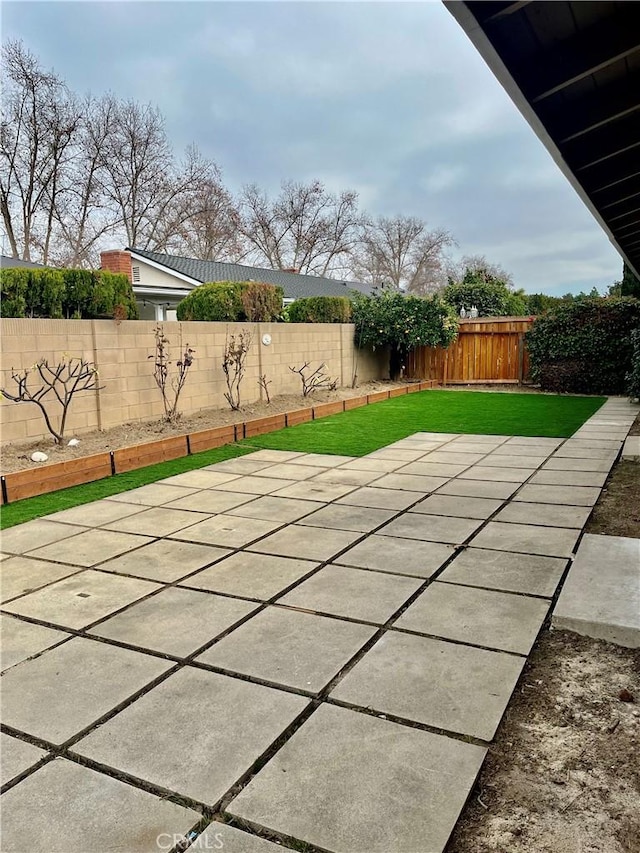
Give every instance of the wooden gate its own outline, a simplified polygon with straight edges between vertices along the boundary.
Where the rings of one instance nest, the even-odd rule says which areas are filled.
[[[460,320],[458,338],[446,349],[439,347],[419,347],[409,355],[406,375],[410,378],[435,380],[440,384],[467,384],[480,383],[485,384],[522,383],[528,379],[529,359],[525,344],[524,334],[531,327],[532,319],[519,317],[492,317]]]

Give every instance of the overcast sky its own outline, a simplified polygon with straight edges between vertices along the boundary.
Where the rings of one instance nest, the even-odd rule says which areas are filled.
[[[453,18],[440,2],[392,3],[349,2],[149,2],[2,2],[2,38],[19,38],[76,91],[113,92],[122,97],[154,102],[166,116],[169,133],[178,151],[193,141],[217,162],[231,191],[253,181],[274,193],[283,179],[304,181],[319,177],[331,190],[356,189],[362,206],[372,214],[408,214],[449,229],[460,244],[456,254],[483,254],[512,272],[517,287],[556,294],[606,287],[621,276],[622,260]]]

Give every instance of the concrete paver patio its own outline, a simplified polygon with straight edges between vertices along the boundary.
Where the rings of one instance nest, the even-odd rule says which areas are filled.
[[[625,401],[610,399],[571,439],[418,433],[362,458],[264,450],[12,528],[3,536],[2,589],[2,840],[2,851],[170,850],[188,831],[208,825],[189,849],[253,853],[302,848],[344,853],[441,853],[476,777],[533,644],[580,542],[580,534],[637,411]]]

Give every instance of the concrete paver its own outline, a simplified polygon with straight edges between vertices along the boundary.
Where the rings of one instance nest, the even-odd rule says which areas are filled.
[[[86,531],[72,537],[55,542],[30,552],[31,556],[38,559],[51,560],[78,566],[90,567],[150,542],[151,538],[136,534],[122,533],[97,528]],[[67,525],[60,525],[61,528],[73,529]]]
[[[42,620],[56,625],[73,629],[81,629],[125,606],[161,588],[159,584],[145,580],[94,571],[86,571],[59,581],[35,592],[23,596],[4,605],[7,612]]]
[[[169,661],[88,639],[76,637],[4,673],[1,699],[3,722],[16,729],[56,744],[61,744],[87,727],[172,666]]]
[[[46,751],[26,742],[0,732],[0,754],[2,758],[0,773],[0,785],[4,785],[37,763],[47,755]],[[0,828],[0,839],[3,834]],[[2,818],[7,818],[5,812]],[[5,800],[3,798],[3,812]]]
[[[143,506],[136,506],[105,499],[87,504],[83,504],[69,509],[60,511],[44,517],[44,520],[80,525],[86,527],[97,527],[144,510]]]
[[[264,495],[273,493],[286,487],[297,484],[299,480],[293,479],[286,480],[272,477],[247,475],[239,478],[229,483],[224,483],[216,487],[216,491],[226,491],[238,493],[248,493],[256,495]]]
[[[269,521],[288,522],[295,521],[326,505],[321,502],[305,501],[297,499],[285,498],[267,495],[258,497],[251,501],[228,511],[227,514],[233,516],[240,516],[246,518],[255,518]]]
[[[70,634],[44,626],[28,622],[3,614],[0,618],[0,669],[3,671],[58,643],[70,638]]]
[[[256,493],[224,491],[209,489],[196,492],[191,495],[179,498],[164,505],[167,508],[209,513],[223,513],[240,505],[248,503],[256,498]]]
[[[563,527],[581,529],[586,523],[591,511],[591,507],[567,506],[556,504],[546,504],[538,503],[532,504],[524,502],[511,502],[495,516],[494,520],[498,522],[507,522],[556,527]]]
[[[242,475],[251,475],[275,465],[272,461],[261,459],[255,460],[251,454],[247,456],[231,459],[209,466],[207,470],[218,472]]]
[[[447,478],[452,478],[463,472],[469,465],[464,463],[453,464],[441,463],[426,461],[418,461],[407,464],[398,470],[398,474],[403,475],[408,474],[412,475]],[[429,460],[429,455],[424,459]]]
[[[126,851],[130,853],[148,853],[175,837],[184,836],[200,817],[199,813],[183,807],[62,758],[47,764],[2,796],[3,814],[0,848],[6,853],[22,853],[27,849],[57,853],[103,853],[105,849]]]
[[[147,506],[159,506],[192,494],[196,491],[196,489],[184,486],[176,485],[171,485],[164,483],[152,483],[122,493],[110,496],[107,500]]]
[[[511,497],[519,488],[519,484],[499,481],[487,481],[456,478],[448,482],[437,489],[437,494],[474,497],[505,500]]]
[[[267,534],[281,526],[282,522],[275,522],[256,519],[246,519],[226,514],[218,514],[174,534],[173,538],[206,544],[235,548],[241,547]]]
[[[322,472],[325,468],[318,466],[314,467],[308,464],[295,464],[299,460],[293,460],[289,463],[280,463],[270,466],[262,471],[256,472],[256,476],[263,476],[270,479],[278,479],[294,481],[305,480]]]
[[[258,836],[249,834],[228,824],[213,821],[188,849],[189,853],[204,853],[204,851],[224,851],[224,853],[282,853],[283,847]]]
[[[472,786],[485,754],[483,748],[339,708],[322,705],[226,809],[229,813],[326,849],[343,853],[411,853],[442,850]]]
[[[525,524],[497,522],[489,522],[469,543],[474,547],[549,556],[570,557],[579,535],[579,530],[567,528],[556,528]]]
[[[314,479],[309,481],[297,482],[275,491],[272,494],[277,497],[282,497],[313,501],[320,501],[329,502],[334,500],[354,491],[357,487],[352,484],[321,483]]]
[[[317,562],[243,551],[235,554],[196,574],[183,581],[183,585],[198,589],[203,589],[230,595],[267,600],[278,594],[318,566]]]
[[[202,512],[188,511],[163,507],[153,507],[126,517],[115,520],[102,525],[104,529],[122,532],[143,534],[152,537],[159,537],[169,535],[206,519],[211,516]]]
[[[483,523],[477,519],[471,519],[430,515],[410,510],[408,513],[392,521],[377,532],[381,535],[387,535],[395,537],[415,539],[453,544],[462,544]]]
[[[3,602],[84,570],[80,567],[58,564],[26,557],[7,557],[2,562],[2,581],[0,585],[0,595]]]
[[[386,633],[330,693],[332,698],[412,721],[490,741],[493,737],[524,664],[525,658],[419,636],[390,631]]]
[[[308,700],[300,696],[200,669],[187,667],[174,674],[74,745],[75,752],[204,803],[213,804],[245,773],[282,732],[307,706]]]
[[[608,473],[613,466],[615,459],[611,458],[606,460],[562,457],[551,456],[540,469],[542,471],[552,470],[557,471],[583,471],[604,472]]]
[[[368,532],[383,524],[396,514],[395,510],[353,506],[346,506],[335,504],[331,504],[320,509],[312,514],[307,516],[299,521],[301,525],[331,529],[348,530],[358,532]]]
[[[389,509],[399,511],[405,509],[419,499],[418,495],[405,491],[365,486],[354,490],[337,500],[336,504],[353,506]]]
[[[382,624],[421,586],[423,580],[406,577],[338,566],[331,565],[325,567],[281,598],[278,603],[293,607]]]
[[[534,485],[585,486],[602,488],[605,482],[607,477],[607,472],[570,471],[554,470],[542,470],[535,473],[529,482]]]
[[[539,596],[552,598],[567,564],[567,560],[551,557],[507,552],[470,547],[458,554],[439,577],[440,581]]]
[[[297,688],[310,693],[318,693],[375,633],[375,628],[363,625],[276,607],[270,607],[256,615],[205,651],[196,660],[224,669],[250,675],[264,680]]]
[[[101,565],[100,570],[130,575],[150,580],[169,583],[177,580],[226,556],[231,553],[229,549],[189,542],[165,539],[155,541],[132,552],[126,553]]]
[[[493,482],[500,482],[523,483],[534,473],[535,468],[507,467],[500,467],[485,465],[474,465],[459,475],[459,479],[465,479],[486,481]]]
[[[527,484],[518,492],[513,501],[523,501],[527,502],[559,504],[579,506],[592,506],[597,502],[601,489],[592,487],[545,485],[531,485]]]
[[[204,468],[202,469],[197,469],[172,476],[158,482],[162,484],[192,487],[195,489],[212,489],[221,484],[237,479],[240,475],[233,473],[226,473]]]
[[[428,497],[413,507],[413,512],[445,516],[459,517],[469,519],[486,519],[502,506],[503,501],[498,499],[479,498],[460,496],[452,496],[441,494],[436,494]]]
[[[640,457],[640,435],[636,435],[634,436],[630,436],[625,440],[622,452],[622,457],[625,459],[635,459]]]
[[[426,589],[395,623],[396,627],[471,644],[527,655],[531,649],[549,608],[548,602],[524,596],[435,582]]]
[[[2,532],[2,548],[5,553],[18,555],[33,551],[39,548],[84,532],[87,528],[81,526],[61,525],[49,520],[37,519],[26,523],[12,527]]]
[[[482,463],[484,466],[509,468],[524,468],[535,469],[544,462],[548,458],[548,454],[536,455],[522,455],[514,452],[514,448],[511,448],[511,452],[507,454],[493,453],[485,457]]]
[[[448,560],[454,552],[454,548],[446,544],[385,536],[371,535],[362,542],[351,548],[335,559],[335,564],[364,568],[388,573],[409,575],[427,579]]]
[[[586,534],[583,538],[553,613],[552,623],[559,628],[565,628],[584,635],[635,648],[640,647],[640,540],[632,538]]]
[[[362,536],[361,532],[346,531],[333,529],[313,528],[297,525],[291,525],[268,536],[251,546],[249,550],[281,556],[285,556],[318,561],[328,560]]]
[[[359,486],[366,485],[380,478],[382,472],[376,471],[351,470],[343,468],[333,468],[325,470],[313,478],[313,482],[331,483],[336,484]]]
[[[435,491],[447,482],[447,479],[442,477],[424,476],[405,474],[394,473],[387,474],[375,481],[375,488],[398,490],[403,490],[413,492],[418,492],[424,495]]]
[[[130,607],[92,629],[89,633],[138,647],[182,657],[193,652],[243,618],[255,609],[256,605],[242,600],[188,589],[169,588],[146,600]]]

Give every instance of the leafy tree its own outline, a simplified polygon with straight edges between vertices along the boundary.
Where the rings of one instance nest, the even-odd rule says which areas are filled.
[[[522,316],[528,312],[524,290],[514,291],[508,274],[497,266],[488,264],[483,258],[475,258],[465,269],[461,279],[456,280],[451,277],[443,292],[444,299],[459,313],[462,308],[468,310],[472,307],[477,307],[480,316]]]
[[[451,308],[439,296],[425,297],[406,296],[399,292],[386,290],[374,296],[357,295],[353,301],[353,318],[356,344],[374,349],[388,348],[390,356],[390,375],[393,380],[398,377],[410,351],[419,346],[448,346],[457,336],[457,319]]]
[[[636,298],[640,298],[640,280],[635,274],[628,264],[624,261],[623,266],[623,276],[621,280],[614,282],[609,288],[607,293],[611,296],[632,296]]]

